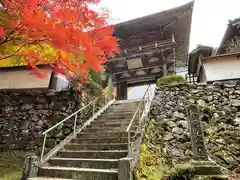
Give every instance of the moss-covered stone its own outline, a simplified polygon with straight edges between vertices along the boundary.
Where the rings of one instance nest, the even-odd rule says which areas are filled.
[[[157,81],[157,85],[158,87],[165,86],[172,86],[180,84],[185,84],[186,82],[183,76],[179,75],[170,75],[168,76],[164,76],[158,79]]]
[[[167,173],[168,176],[176,179],[177,178],[181,178],[187,180],[188,180],[192,179],[195,175],[195,169],[193,165],[191,164],[179,164],[177,165]]]
[[[151,142],[148,147],[149,149],[156,148],[161,149],[160,153],[161,162],[165,169],[173,168],[177,164],[184,164],[193,159],[193,154],[190,139],[189,129],[182,126],[182,121],[187,121],[186,111],[185,109],[187,105],[198,104],[201,114],[201,123],[204,134],[204,142],[210,159],[216,162],[216,165],[220,166],[222,174],[226,174],[239,173],[240,140],[239,135],[239,124],[236,123],[238,117],[237,108],[231,105],[231,100],[240,99],[240,95],[239,88],[235,89],[227,87],[211,85],[198,85],[180,84],[170,83],[174,80],[167,80],[171,77],[163,77],[158,80],[158,86],[156,89],[156,93],[152,103],[150,118],[155,120],[153,133],[151,131]],[[172,130],[177,127],[183,129],[183,133],[178,133]],[[211,165],[212,170],[217,166]]]
[[[156,145],[155,142],[152,142],[152,135],[151,133],[153,132],[154,126],[153,122],[150,122],[147,129],[146,137],[145,142],[142,146],[138,165],[134,173],[135,177],[136,180],[157,180],[162,179],[162,178],[164,174],[164,169],[161,160],[161,155],[160,157],[161,151],[161,147],[158,146],[160,145]]]
[[[220,175],[216,176],[199,176],[194,178],[194,180],[228,180],[228,177],[227,176],[223,176]]]

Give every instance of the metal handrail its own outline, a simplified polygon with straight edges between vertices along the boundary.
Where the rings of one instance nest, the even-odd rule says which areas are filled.
[[[147,98],[147,103],[151,102],[150,101],[150,95],[151,85],[149,85],[142,98],[139,104],[137,109],[134,114],[126,130],[126,132],[128,136],[128,157],[132,156],[131,155],[131,145],[130,130],[135,119],[136,119],[137,113],[139,116],[139,125],[140,127],[141,118],[142,116],[140,106],[141,108],[141,106],[144,102],[144,107],[146,106],[145,99],[146,95],[148,95]],[[142,113],[144,113],[144,109],[143,111]]]
[[[95,106],[96,102],[101,98],[97,98],[97,99],[92,101],[88,104],[75,112],[58,123],[53,126],[42,133],[42,135],[44,135],[43,143],[42,148],[41,157],[41,161],[43,161],[45,146],[46,144],[47,134],[54,129],[62,124],[68,120],[72,117],[75,116],[74,121],[73,135],[76,135],[77,120],[78,114],[79,113],[84,110],[88,107],[92,105],[93,107],[93,116],[95,113]]]

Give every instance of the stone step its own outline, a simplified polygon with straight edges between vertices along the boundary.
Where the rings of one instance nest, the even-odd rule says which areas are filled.
[[[112,105],[116,107],[121,107],[133,105],[137,105],[141,102],[139,101],[133,101],[129,102],[119,103],[119,101],[117,101]]]
[[[102,116],[98,117],[98,119],[132,119],[133,115],[100,115]]]
[[[83,132],[78,134],[77,133],[77,137],[82,138],[107,138],[105,137],[110,138],[108,137],[115,138],[123,138],[128,136],[126,132],[102,132],[104,133],[99,132],[93,133],[87,132]],[[136,133],[132,131],[131,131],[130,135],[132,136]]]
[[[70,178],[82,180],[117,180],[118,178],[118,171],[115,169],[92,169],[84,168],[66,167],[60,167],[56,166],[44,167],[44,166],[39,169],[39,175],[45,177],[53,177]]]
[[[131,107],[138,107],[139,103],[125,103],[123,104],[114,104],[111,106],[109,107],[112,108],[121,108],[126,109],[127,106],[128,108]]]
[[[67,179],[63,178],[65,179],[61,178],[55,178],[41,177],[35,177],[33,178],[29,178],[26,180],[75,180],[73,179]]]
[[[129,124],[132,118],[123,118],[125,119],[121,118],[123,119],[108,118],[100,118],[96,120],[95,119],[95,123],[99,122],[100,123],[118,123]]]
[[[132,111],[111,111],[107,113],[102,114],[102,116],[113,116],[114,115],[118,116],[125,115],[123,116],[128,115],[132,115],[137,111],[134,110]]]
[[[125,114],[127,115],[130,114],[134,114],[136,112],[137,108],[131,108],[133,109],[120,110],[112,109],[107,111],[102,114],[102,115],[113,114],[118,114],[116,115],[123,114],[121,115]]]
[[[128,109],[132,107],[138,107],[139,104],[127,104],[123,105],[113,105],[108,108],[110,109]]]
[[[103,114],[114,113],[135,113],[137,111],[138,107],[134,108],[130,108],[120,109],[110,109],[104,112]],[[144,108],[145,107],[142,107],[138,108],[142,111]]]
[[[110,137],[106,138],[76,138],[71,141],[73,143],[89,144],[96,143],[126,143],[128,142],[128,138],[115,138]]]
[[[88,126],[90,128],[101,127],[99,128],[104,127],[127,127],[129,125],[129,121],[117,122],[101,121],[96,121],[98,120],[94,121]]]
[[[100,118],[96,120],[95,119],[95,123],[102,123],[100,124],[105,123],[120,123],[127,124],[127,126],[130,122],[132,118],[119,119],[109,118]]]
[[[77,158],[64,158],[54,157],[56,158],[52,158],[48,161],[49,165],[53,166],[70,167],[88,168],[101,169],[117,169],[118,159],[95,159]]]
[[[133,107],[135,108],[128,108],[120,109],[112,108],[114,109],[109,109],[102,114],[113,113],[123,113],[127,112],[125,113],[135,112],[136,111],[138,107]]]
[[[112,111],[105,114],[100,115],[103,116],[115,116],[113,115],[118,116],[133,116],[136,112],[137,109],[127,112],[122,112],[124,111],[117,112],[113,111],[112,113]],[[143,111],[141,108],[140,112],[142,113]]]
[[[92,122],[90,125],[94,124],[98,124],[102,125],[107,124],[123,124],[128,126],[131,120],[131,118],[128,118],[124,119],[98,119]],[[135,123],[135,125],[139,123],[139,122],[136,118],[133,122],[134,125]]]
[[[128,144],[126,143],[120,143],[104,144],[84,144],[68,143],[70,144],[66,144],[64,147],[65,150],[127,150],[128,146]]]
[[[57,157],[70,158],[89,158],[106,159],[119,159],[127,156],[127,150],[111,150],[107,151],[89,150],[81,150],[77,151],[63,150],[59,150],[61,151],[57,152]]]
[[[125,132],[127,128],[128,127],[107,127],[103,128],[97,127],[93,127],[91,128],[87,128],[82,131],[83,132],[90,132],[88,133],[92,132],[96,133],[100,132],[101,133],[107,132],[105,133],[112,132]],[[137,126],[132,126],[131,130],[134,131],[137,129]]]
[[[132,119],[132,118],[134,114],[110,114],[106,115],[102,115],[97,118],[102,119],[108,118],[109,120],[109,118],[116,119],[128,119],[126,118],[131,119]]]
[[[194,166],[195,171],[195,175],[216,175],[221,174],[221,168],[218,166],[214,165],[210,165],[206,164],[208,165],[200,165]]]

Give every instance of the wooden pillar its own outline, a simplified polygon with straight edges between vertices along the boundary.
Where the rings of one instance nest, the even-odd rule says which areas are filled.
[[[117,100],[127,100],[127,82],[125,81],[121,82],[117,82]]]
[[[173,55],[172,56],[174,64],[174,74],[176,74],[176,48],[175,47],[176,43],[175,39],[174,34],[172,34],[172,38],[173,48]]]
[[[108,74],[108,101],[112,100],[113,98],[113,85],[112,74]]]
[[[168,74],[167,64],[166,59],[163,53],[163,51],[161,51],[161,55],[163,62],[163,76],[167,76]]]
[[[127,92],[128,94],[128,88],[126,80],[124,83],[123,81],[123,99],[126,100],[127,100],[128,96]]]

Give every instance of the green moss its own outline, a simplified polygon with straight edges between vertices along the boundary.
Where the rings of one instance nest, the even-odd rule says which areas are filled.
[[[177,165],[167,173],[167,175],[173,178],[185,178],[183,179],[188,180],[192,179],[195,175],[194,176],[195,171],[194,166],[191,164],[179,164]]]
[[[155,146],[151,146],[151,148],[148,147],[150,147],[150,143],[152,143],[150,138],[154,128],[154,124],[151,122],[150,122],[147,129],[146,138],[145,144],[142,145],[140,154],[139,161],[138,165],[134,173],[137,180],[157,180],[162,179],[162,178],[164,174],[164,169],[162,165],[160,154],[160,149]]]
[[[172,86],[180,84],[185,84],[186,82],[183,76],[179,75],[170,75],[168,76],[164,76],[158,79],[157,81],[157,85],[158,87],[165,86]]]

